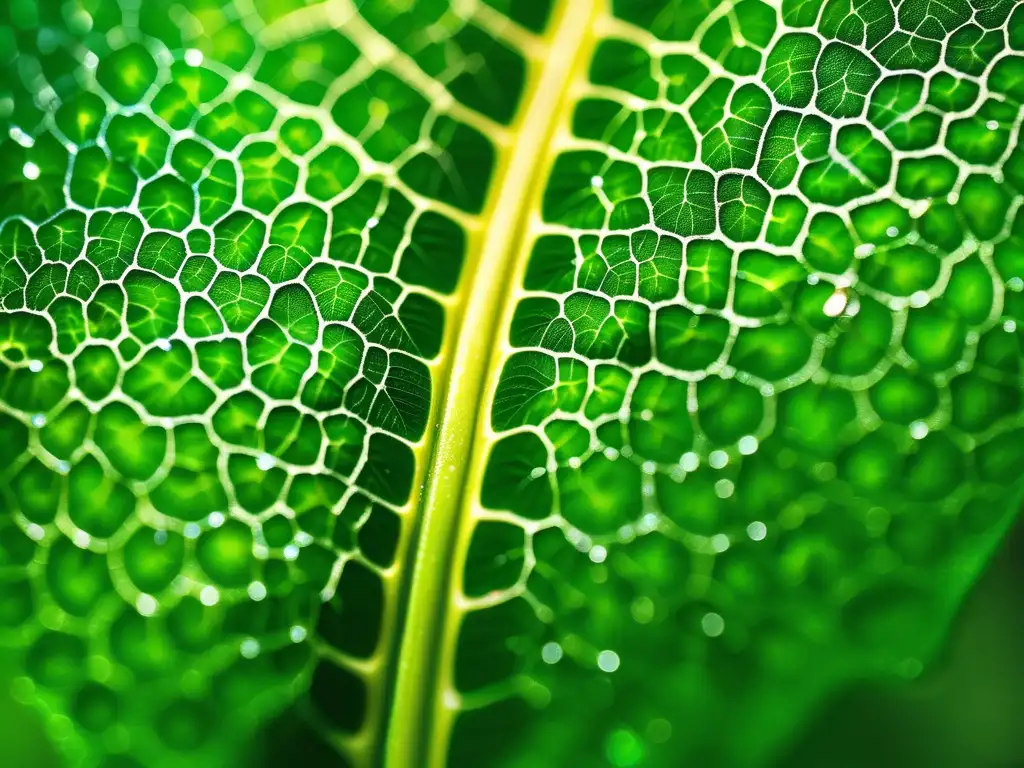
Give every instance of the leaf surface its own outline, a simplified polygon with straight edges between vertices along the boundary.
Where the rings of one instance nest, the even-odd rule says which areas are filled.
[[[1022,151],[1024,11],[1012,2],[841,0],[294,1],[154,2],[140,12],[132,3],[12,6],[0,82],[6,135],[0,148],[0,495],[0,640],[22,698],[43,708],[52,738],[71,764],[222,765],[236,760],[282,711],[302,730],[287,737],[326,764],[361,766],[766,765],[820,700],[856,679],[917,676],[1018,508],[1022,489]]]

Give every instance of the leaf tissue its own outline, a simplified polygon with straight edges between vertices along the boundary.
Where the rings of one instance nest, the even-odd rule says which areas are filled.
[[[916,677],[939,649],[951,619],[1015,516],[1024,486],[1024,145],[1024,4],[1001,0],[8,0],[0,13],[0,657],[16,698],[40,710],[49,740],[67,764],[119,768],[259,764],[252,747],[288,713],[293,747],[317,751],[311,764],[361,768],[767,766],[821,701],[856,680]]]

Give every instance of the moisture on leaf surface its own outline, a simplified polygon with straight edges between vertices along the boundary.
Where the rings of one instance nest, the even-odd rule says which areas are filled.
[[[70,765],[152,766],[253,764],[266,733],[315,753],[316,764],[350,766],[748,766],[768,764],[818,703],[855,680],[915,676],[937,651],[950,619],[1014,516],[1024,475],[1021,346],[1024,317],[1024,8],[1012,0],[363,0],[10,1],[0,9],[0,652],[17,698],[42,710],[49,738]]]

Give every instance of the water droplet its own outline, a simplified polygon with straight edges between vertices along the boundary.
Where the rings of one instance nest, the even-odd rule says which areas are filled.
[[[910,426],[910,433],[912,438],[916,440],[921,440],[929,434],[929,427],[924,421],[915,421]]]
[[[702,630],[707,636],[712,638],[720,636],[724,631],[724,620],[718,613],[709,612],[703,616],[701,622]]]
[[[735,487],[733,482],[727,479],[721,479],[716,482],[714,487],[716,495],[721,499],[727,499],[733,495]]]
[[[554,664],[561,660],[563,656],[563,649],[557,642],[547,642],[542,648],[541,654],[543,662],[550,664]]]
[[[999,127],[998,121],[994,120],[989,120],[986,124],[987,129],[991,131],[996,131]]]
[[[709,463],[712,468],[717,469],[723,468],[728,464],[729,458],[727,453],[723,450],[714,450],[709,457]]]
[[[40,428],[46,425],[46,415],[38,413],[31,416],[31,423],[33,427]]]
[[[223,512],[216,511],[211,513],[210,513],[207,519],[208,524],[213,528],[220,528],[224,523],[226,518]]]
[[[614,672],[620,667],[620,659],[617,653],[611,650],[602,650],[597,657],[597,662],[598,666],[602,671],[610,673]]]
[[[752,435],[748,435],[740,438],[738,442],[738,450],[743,455],[751,455],[757,451],[759,444],[758,439]]]
[[[307,632],[306,628],[300,625],[295,625],[290,628],[289,633],[290,640],[294,643],[300,643],[307,638]]]
[[[711,537],[710,543],[713,551],[718,554],[722,553],[728,550],[730,546],[730,541],[728,535],[721,533]]]
[[[200,591],[200,600],[203,605],[210,607],[216,605],[219,600],[219,592],[215,587],[207,585]]]
[[[155,543],[161,546],[167,543],[168,539],[168,535],[167,531],[162,529],[154,531],[153,538]]]
[[[283,556],[285,560],[292,561],[296,560],[299,555],[299,547],[294,544],[289,544],[283,548]]]
[[[184,55],[184,59],[186,64],[192,67],[199,67],[203,62],[203,55],[201,51],[197,49],[187,49]]]
[[[594,175],[591,179],[591,183],[592,187],[599,189],[603,187],[604,181],[602,177]]]
[[[194,522],[190,522],[185,524],[183,531],[184,538],[193,539],[197,539],[201,532],[200,526]]]
[[[926,291],[921,290],[913,293],[910,298],[910,305],[915,308],[921,308],[927,305],[930,301],[930,297]]]
[[[825,302],[823,308],[823,313],[829,317],[837,317],[841,315],[847,306],[848,301],[848,297],[845,291],[841,290],[836,290]]]
[[[655,606],[653,602],[649,597],[642,596],[635,599],[632,603],[630,609],[632,617],[637,623],[644,624],[648,623],[653,619],[655,611]]]
[[[150,595],[144,593],[137,596],[135,603],[138,613],[144,616],[151,616],[155,614],[158,606],[156,599]]]
[[[262,471],[268,471],[275,466],[275,461],[274,457],[266,453],[262,453],[257,456],[256,463],[258,468]]]
[[[598,545],[591,548],[589,552],[589,557],[592,562],[597,563],[602,563],[606,560],[607,554],[607,550],[604,546]]]
[[[699,468],[700,462],[699,456],[694,452],[688,452],[683,454],[679,463],[683,470],[690,472],[694,471]]]
[[[248,595],[253,601],[259,602],[267,596],[267,588],[261,581],[254,581],[248,585],[247,591]]]
[[[26,535],[34,541],[39,541],[43,539],[45,535],[45,529],[41,526],[35,523],[29,523],[26,527]]]
[[[747,526],[747,534],[752,541],[761,541],[766,537],[767,529],[765,523],[758,521],[754,521]]]
[[[240,652],[243,657],[247,659],[253,659],[259,654],[261,649],[259,641],[252,637],[244,639],[240,645]]]
[[[899,234],[899,228],[895,226],[889,226],[886,230],[886,235],[891,238],[896,238]]]
[[[366,225],[367,229],[373,229],[379,225],[380,221],[378,217],[372,217],[368,219]]]

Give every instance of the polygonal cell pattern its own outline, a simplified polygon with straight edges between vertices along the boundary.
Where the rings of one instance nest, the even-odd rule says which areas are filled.
[[[513,118],[523,84],[526,61],[496,30],[510,27],[502,11],[524,27],[542,28],[547,14],[471,3],[420,3],[405,12],[389,1],[309,3],[280,0],[36,3],[15,1],[2,9],[5,59],[0,95],[5,135],[0,151],[0,420],[2,475],[0,637],[19,660],[18,695],[44,705],[54,739],[75,759],[113,755],[131,765],[224,764],[254,725],[308,690],[313,724],[359,765],[370,759],[380,737],[385,659],[391,648],[399,560],[447,319],[499,148],[492,139]]]
[[[449,756],[453,766],[504,754],[493,736],[501,723],[523,723],[509,752],[559,765],[751,764],[770,744],[782,722],[837,681],[875,671],[915,676],[944,613],[979,567],[978,552],[1006,512],[1024,468],[1020,326],[1024,321],[1024,148],[1020,144],[1024,74],[1024,8],[1013,2],[902,0],[620,0],[594,49],[588,82],[559,138],[540,214],[528,233],[527,259],[490,414],[491,442],[462,581],[460,632],[450,694],[462,709]]]

